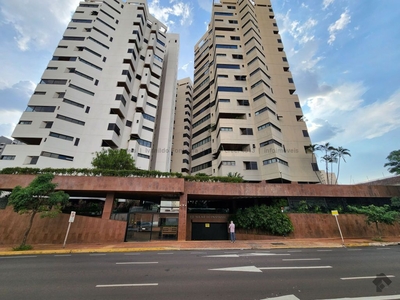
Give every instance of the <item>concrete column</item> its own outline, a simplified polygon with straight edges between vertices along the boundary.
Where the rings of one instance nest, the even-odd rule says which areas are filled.
[[[187,229],[187,194],[184,194],[180,196],[179,214],[179,218],[178,237],[178,241],[186,241]]]
[[[106,199],[104,205],[102,216],[102,219],[110,219],[113,208],[114,200],[114,194],[113,192],[109,192],[108,194],[107,192]]]

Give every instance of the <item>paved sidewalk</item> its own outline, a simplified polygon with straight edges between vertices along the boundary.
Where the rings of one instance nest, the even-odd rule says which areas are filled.
[[[293,239],[287,238],[268,240],[239,240],[234,243],[230,243],[230,241],[163,241],[137,242],[116,243],[106,244],[67,244],[65,248],[60,244],[40,244],[32,245],[34,250],[24,251],[13,251],[12,248],[18,245],[0,245],[0,256],[19,255],[46,254],[83,253],[129,252],[159,251],[184,250],[243,250],[248,249],[255,250],[295,248],[327,248],[350,247],[381,246],[389,246],[400,245],[400,238],[393,237],[391,238],[385,238],[383,242],[378,242],[368,239],[345,239],[344,246],[341,239]]]

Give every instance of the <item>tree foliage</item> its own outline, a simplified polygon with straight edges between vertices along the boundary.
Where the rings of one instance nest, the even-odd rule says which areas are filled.
[[[379,227],[379,223],[391,225],[395,223],[395,222],[399,220],[399,212],[393,211],[389,205],[378,206],[372,205],[367,206],[363,206],[359,207],[352,206],[348,206],[349,210],[358,214],[363,214],[367,217],[366,221],[368,225],[375,223],[377,231],[380,238],[382,235]]]
[[[102,149],[101,151],[95,152],[95,156],[91,163],[94,168],[106,170],[132,170],[136,169],[135,162],[131,155],[124,149]]]
[[[260,206],[255,206],[243,209],[239,209],[233,218],[235,223],[238,228],[262,230],[274,235],[279,235],[283,236],[293,232],[294,229],[290,219],[286,214],[282,213],[279,207],[262,205]]]
[[[389,160],[389,162],[385,163],[384,167],[389,167],[388,170],[390,173],[394,173],[398,175],[400,174],[400,149],[390,152],[391,153],[387,156],[387,160]]]
[[[9,200],[8,205],[12,205],[14,211],[20,214],[24,214],[26,213],[31,215],[29,225],[24,235],[21,247],[25,246],[28,236],[32,226],[33,220],[36,214],[39,213],[41,217],[54,217],[60,213],[62,208],[68,203],[69,195],[61,191],[54,192],[57,184],[51,182],[53,181],[54,175],[45,173],[38,176],[26,187],[16,186],[9,196]]]

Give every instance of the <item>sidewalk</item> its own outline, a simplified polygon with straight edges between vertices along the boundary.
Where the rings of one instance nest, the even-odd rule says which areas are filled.
[[[341,239],[299,239],[281,238],[283,239],[263,240],[239,240],[234,243],[230,243],[230,241],[161,241],[117,243],[105,244],[67,244],[64,249],[62,244],[40,244],[32,245],[34,250],[22,251],[13,251],[12,248],[18,245],[0,245],[0,256],[21,255],[46,254],[94,253],[129,252],[160,251],[192,250],[256,250],[279,249],[306,248],[338,248],[343,246]],[[386,238],[381,242],[376,242],[369,239],[345,239],[344,247],[351,247],[380,246],[395,246],[400,245],[400,238],[393,237]]]

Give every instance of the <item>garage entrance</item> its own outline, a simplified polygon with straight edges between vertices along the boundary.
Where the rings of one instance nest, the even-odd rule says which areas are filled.
[[[194,240],[228,240],[228,224],[226,223],[199,223],[195,222],[197,223],[192,223],[192,234],[191,239]]]

